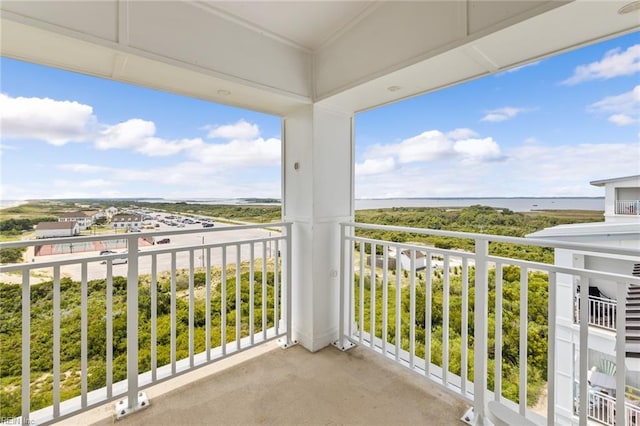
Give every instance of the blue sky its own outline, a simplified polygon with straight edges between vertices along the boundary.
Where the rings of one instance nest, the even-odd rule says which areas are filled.
[[[603,196],[602,189],[589,186],[589,180],[640,174],[640,42],[635,33],[491,76],[356,115],[356,197]],[[104,197],[226,198],[231,197],[280,197],[280,118],[268,115],[2,58],[0,89],[2,199]]]

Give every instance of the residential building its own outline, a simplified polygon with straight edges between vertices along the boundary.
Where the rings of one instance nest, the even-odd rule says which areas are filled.
[[[613,382],[600,374],[611,377],[618,368],[626,369],[626,384],[629,391],[628,403],[637,408],[629,408],[633,418],[640,420],[640,341],[640,334],[636,329],[638,320],[631,287],[609,279],[582,279],[559,273],[557,282],[558,300],[556,315],[558,330],[556,341],[558,367],[555,380],[573,391],[558,396],[559,424],[570,424],[574,419],[575,402],[578,396],[580,361],[588,363],[589,370],[596,373],[596,377]],[[532,238],[596,244],[603,247],[640,248],[640,220],[636,208],[640,199],[640,176],[631,176],[590,182],[594,186],[605,187],[605,201],[604,222],[563,225],[545,229],[526,236]],[[555,265],[629,275],[638,269],[639,258],[632,256],[612,256],[605,253],[571,249],[557,248],[555,252]],[[579,303],[581,290],[585,291],[588,297],[586,317],[589,325],[588,355],[580,357],[580,331],[581,307]],[[616,322],[622,315],[626,320],[626,340],[624,366],[616,365]],[[606,404],[612,402],[611,391],[589,376],[591,398]],[[607,424],[613,424],[602,416],[603,411],[590,413],[591,419]],[[625,301],[625,308],[620,312],[617,300]],[[573,353],[573,357],[566,358],[566,353]]]
[[[71,237],[80,234],[80,228],[78,223],[71,221],[65,221],[63,222],[41,222],[37,224],[35,230],[37,239],[65,237]]]
[[[118,213],[118,209],[116,207],[112,206],[106,208],[104,212],[108,220],[111,220],[112,217]]]
[[[264,339],[284,337],[282,324],[286,324],[285,347],[296,341],[313,353],[333,344],[344,350],[356,343],[410,368],[475,407],[474,420],[482,424],[490,415],[487,402],[495,398],[487,391],[487,247],[489,236],[473,236],[479,249],[472,256],[476,266],[473,317],[474,348],[473,383],[442,368],[417,365],[414,351],[404,351],[384,337],[382,349],[362,332],[353,334],[353,302],[342,284],[351,266],[341,254],[350,242],[354,225],[345,230],[342,224],[354,220],[354,117],[357,112],[543,60],[561,52],[639,30],[636,4],[623,1],[501,1],[271,2],[158,1],[154,2],[108,0],[97,2],[41,2],[5,1],[0,5],[3,56],[203,99],[282,117],[282,185],[283,215],[288,261],[283,263],[284,276],[294,291],[283,299],[284,320],[264,334]],[[148,405],[138,388],[244,349],[240,332],[235,342],[222,338],[222,348],[195,355],[191,343],[188,357],[147,372],[138,386],[138,257],[155,255],[136,251],[137,237],[129,236],[127,272],[127,369],[126,392],[122,383],[88,394],[87,374],[80,374],[83,390],[77,400],[60,402],[59,387],[53,386],[53,407],[40,414],[47,421],[70,415],[69,406],[84,412],[96,403],[126,396],[117,406],[119,416]],[[26,422],[30,415],[29,311],[23,314],[22,381],[22,413]],[[555,400],[562,402],[574,384],[572,380],[549,385],[548,425],[556,424]],[[359,423],[358,413],[366,410],[354,405],[342,410],[336,422]],[[515,408],[520,420],[530,414],[526,404],[526,373],[519,382],[522,398]],[[282,401],[288,384],[280,380],[280,387],[260,401]],[[54,350],[53,384],[61,378],[60,363]],[[16,267],[0,267],[2,271],[25,270],[24,279],[28,283],[31,265]],[[385,391],[383,407],[394,407],[396,394]],[[154,409],[182,410],[171,404],[151,404]],[[322,422],[326,419],[285,418],[290,422]],[[29,307],[29,286],[23,286],[23,306]],[[82,353],[87,354],[86,325],[81,343]],[[336,362],[351,362],[357,358],[337,355]],[[587,410],[586,392],[580,395],[582,411]],[[282,410],[286,411],[299,400],[300,392]],[[526,372],[526,337],[521,343]],[[371,389],[376,388],[375,376],[365,384]],[[632,251],[606,247],[613,254]],[[527,337],[526,318],[519,332]],[[615,413],[622,425],[624,408]],[[580,274],[596,277],[590,270],[579,270]],[[262,391],[258,376],[253,391]],[[443,334],[443,351],[449,347]],[[113,366],[108,356],[106,372]],[[167,248],[175,255],[181,248]],[[579,419],[586,424],[586,411]]]
[[[83,211],[79,211],[75,212],[71,212],[63,213],[58,219],[59,222],[73,222],[77,223],[81,231],[85,230],[90,227],[93,222],[93,215],[87,213]]]
[[[129,214],[115,214],[111,219],[111,223],[112,227],[116,230],[121,229],[131,230],[132,229],[141,229],[142,225],[142,220],[141,216],[137,215]]]
[[[600,187],[604,187],[606,201],[604,214],[607,222],[624,223],[637,223],[640,217],[640,175],[600,180],[591,182],[591,184]]]

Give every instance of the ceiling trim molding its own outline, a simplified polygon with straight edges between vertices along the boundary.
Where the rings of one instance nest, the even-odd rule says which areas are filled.
[[[274,40],[281,43],[310,55],[313,51],[299,44],[292,40],[274,33],[258,25],[221,10],[210,4],[200,1],[185,3],[186,4],[197,7],[206,12],[215,15],[228,21],[237,24],[257,33],[261,34]]]

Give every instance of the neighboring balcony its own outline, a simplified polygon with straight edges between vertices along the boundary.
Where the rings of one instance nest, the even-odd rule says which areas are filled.
[[[574,393],[572,375],[566,385],[558,374],[558,359],[567,357],[557,349],[555,311],[559,303],[556,286],[559,275],[612,282],[622,291],[630,283],[640,284],[640,277],[539,263],[526,258],[532,248],[575,249],[640,258],[638,250],[467,233],[349,223],[340,226],[339,297],[329,301],[336,313],[336,347],[341,350],[358,349],[345,355],[330,347],[315,355],[296,349],[275,354],[277,378],[261,373],[239,378],[251,399],[285,406],[317,392],[315,387],[322,379],[318,374],[300,381],[300,368],[318,363],[351,376],[347,381],[328,379],[333,387],[325,402],[342,391],[350,404],[339,406],[341,417],[312,418],[313,422],[359,423],[385,403],[401,411],[421,406],[423,394],[403,391],[425,387],[433,390],[432,398],[455,411],[444,423],[462,417],[467,406],[475,408],[470,420],[493,415],[512,425],[527,420],[551,425],[560,423],[559,410],[567,400],[569,414],[577,406],[577,419],[594,419],[587,380],[589,286],[580,293],[580,386]],[[22,323],[3,324],[3,332],[12,329],[22,336],[11,350],[2,354],[15,360],[14,376],[19,378],[6,388],[18,389],[17,410],[9,415],[41,423],[54,422],[107,403],[116,404],[114,416],[122,416],[149,404],[145,389],[275,340],[286,349],[295,344],[291,312],[306,307],[295,296],[299,284],[291,280],[296,254],[291,252],[292,226],[288,223],[242,226],[3,243],[0,248],[73,243],[75,253],[40,258],[21,264],[0,266],[0,272],[14,274],[19,282],[9,290],[18,294],[20,303],[10,307]],[[102,255],[77,253],[78,248],[90,249],[96,241],[118,243],[125,239],[127,252]],[[216,387],[199,388],[203,380],[215,383],[222,378],[212,376],[181,388],[182,401],[200,400]],[[162,399],[142,416],[160,415],[185,409],[180,403]],[[619,397],[606,412],[620,424],[627,422],[625,400]],[[408,375],[402,380],[389,382],[385,366],[404,367]],[[296,380],[296,394],[262,386],[271,380],[286,389],[288,379]],[[614,378],[617,394],[625,394],[625,369],[619,368]],[[241,405],[228,403],[239,417],[227,417],[232,424],[246,420]],[[170,237],[170,244],[144,246],[143,242],[154,236]],[[465,242],[466,251],[441,248],[451,238]],[[417,418],[436,421],[437,404]],[[262,368],[258,357],[236,374]],[[616,348],[624,348],[624,330],[616,335]],[[403,253],[406,262],[392,262],[391,253]],[[422,244],[422,237],[439,239],[437,244]],[[220,386],[237,386],[229,375]],[[387,387],[385,392],[370,391],[376,384]],[[625,325],[624,317],[614,325],[619,332]],[[33,357],[39,349],[48,354],[44,359]],[[379,398],[365,403],[371,393]],[[391,241],[390,234],[404,236]],[[325,408],[314,411],[320,417]]]
[[[589,419],[608,426],[616,426],[616,421],[615,415],[616,409],[616,398],[601,390],[589,390],[589,409],[588,411]],[[625,402],[625,425],[634,426],[640,424],[640,401],[627,399]]]
[[[615,200],[615,215],[640,215],[640,200]]]
[[[588,324],[591,326],[614,332],[616,331],[616,318],[617,304],[616,300],[603,297],[588,295]],[[580,312],[580,303],[579,298],[576,297],[574,304],[574,320],[575,324],[579,324]]]

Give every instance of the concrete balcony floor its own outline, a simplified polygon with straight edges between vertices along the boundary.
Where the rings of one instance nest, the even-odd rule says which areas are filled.
[[[146,390],[152,402],[148,408],[117,421],[118,425],[183,425],[187,424],[230,425],[276,425],[323,424],[433,425],[464,424],[459,420],[470,404],[457,397],[432,385],[416,374],[363,348],[356,348],[344,353],[330,346],[313,354],[299,345],[282,351],[274,342],[264,345]],[[110,424],[115,421],[112,414],[113,404],[108,404],[62,422],[64,424]]]

